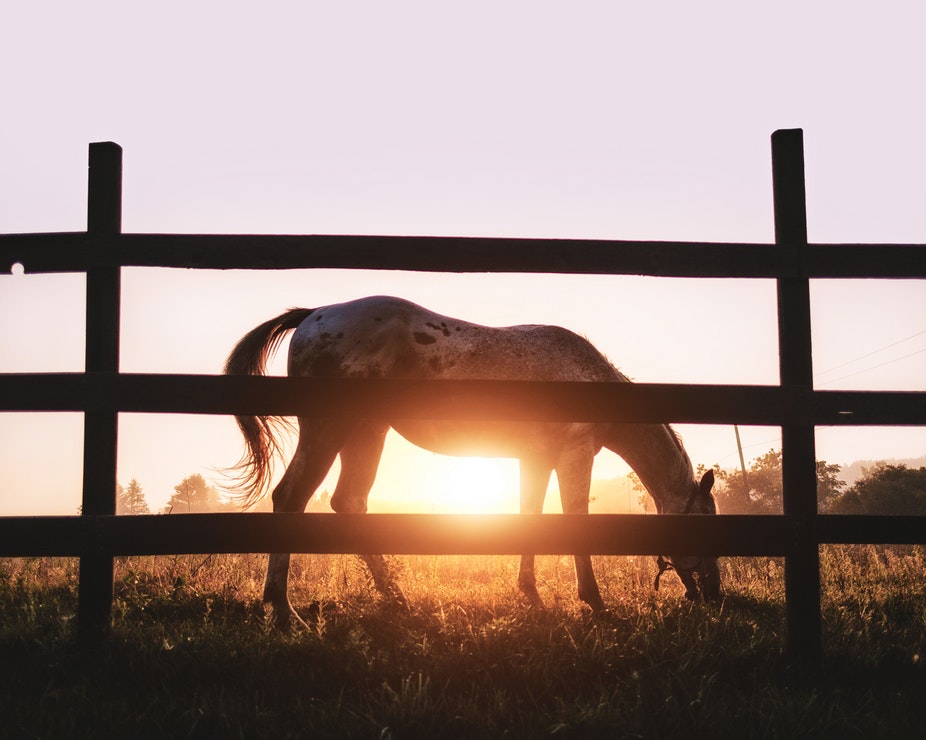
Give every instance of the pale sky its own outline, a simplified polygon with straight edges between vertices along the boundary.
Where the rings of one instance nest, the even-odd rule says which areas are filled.
[[[5,3],[0,11],[0,100],[0,233],[85,229],[87,143],[112,139],[124,147],[123,228],[126,232],[231,233],[368,233],[771,242],[773,237],[769,135],[777,128],[804,128],[809,238],[816,242],[926,242],[926,98],[921,94],[926,13],[919,2],[843,3],[658,3],[623,7],[616,3],[205,3]],[[777,383],[774,284],[766,281],[692,281],[623,277],[439,275],[332,271],[269,273],[124,270],[122,370],[133,372],[218,372],[233,343],[249,328],[292,305],[315,306],[376,293],[403,295],[444,313],[490,324],[556,323],[586,335],[629,376],[646,382]],[[916,281],[814,282],[814,368],[819,388],[926,390],[926,286]],[[72,414],[0,414],[0,514],[74,513],[80,501],[81,416]],[[83,363],[83,277],[0,275],[0,372],[81,371]],[[138,478],[153,508],[160,508],[183,477],[231,464],[241,451],[237,431],[229,418],[124,416],[120,420],[119,482]],[[513,511],[517,498],[514,465],[466,465],[392,443],[370,503],[403,496],[427,510],[441,510],[467,476]],[[818,429],[818,457],[836,463],[926,455],[924,429]],[[680,427],[694,463],[738,465],[732,427]],[[777,428],[741,428],[747,460],[780,445]],[[627,472],[617,457],[601,455],[595,475],[604,479]]]

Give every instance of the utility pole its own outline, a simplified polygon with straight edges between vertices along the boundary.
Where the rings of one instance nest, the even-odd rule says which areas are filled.
[[[748,493],[748,479],[746,470],[742,445],[738,427],[738,425],[734,425],[734,429],[737,446],[738,449],[739,459],[745,487]]]

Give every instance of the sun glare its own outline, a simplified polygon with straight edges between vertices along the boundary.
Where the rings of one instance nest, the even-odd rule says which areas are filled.
[[[518,509],[518,466],[515,460],[496,458],[447,458],[440,476],[431,481],[433,510],[438,513],[471,514],[504,513],[516,513]]]

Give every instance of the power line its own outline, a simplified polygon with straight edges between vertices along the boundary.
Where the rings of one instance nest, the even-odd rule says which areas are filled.
[[[814,378],[825,375],[852,364],[877,354],[881,352],[911,340],[921,335],[926,334],[926,330],[921,330],[909,336],[891,343],[862,355],[820,372],[814,374]],[[908,355],[903,358],[898,358],[896,361],[913,355]],[[830,383],[836,381],[826,381]],[[879,367],[882,365],[878,365],[874,367]],[[865,372],[868,370],[858,371]],[[911,354],[917,354],[916,352]]]
[[[889,360],[867,368],[841,376],[837,378],[824,381],[826,383],[833,383],[865,373],[906,359],[922,353],[926,352],[926,348],[924,348],[903,356]]]
[[[905,343],[922,335],[926,334],[926,329],[920,331],[871,351],[852,359],[814,374],[815,379],[880,353],[886,350]],[[886,361],[873,366],[844,375],[834,379],[823,381],[825,383],[832,383],[877,369],[909,358],[922,353],[926,351],[926,347],[903,356]],[[745,464],[743,458],[743,449],[751,449],[771,443],[778,442],[780,445],[781,437],[771,438],[758,442],[752,442],[744,446],[739,438],[737,425],[733,425],[737,441],[737,450],[742,470],[745,474]],[[724,461],[737,453],[727,453],[719,458]],[[832,428],[830,424],[815,428],[819,431]]]

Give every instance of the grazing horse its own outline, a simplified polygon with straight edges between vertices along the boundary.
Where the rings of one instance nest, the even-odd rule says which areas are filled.
[[[636,472],[661,513],[716,514],[710,471],[698,482],[678,435],[666,424],[656,424],[360,419],[298,418],[299,438],[294,456],[272,494],[274,512],[301,512],[340,454],[341,472],[330,502],[335,512],[364,512],[390,426],[409,441],[425,449],[443,454],[511,457],[520,459],[520,512],[540,513],[551,472],[556,471],[564,513],[587,513],[593,459],[603,446],[620,455]],[[294,308],[254,328],[239,341],[226,362],[226,375],[263,375],[269,357],[288,333],[294,330],[288,354],[289,376],[378,378],[630,382],[585,339],[561,327],[541,325],[488,327],[440,315],[408,301],[392,297],[371,297],[314,309]],[[248,506],[261,497],[269,484],[271,459],[279,449],[272,417],[237,416],[247,449],[238,467]],[[716,557],[671,556],[669,561],[685,584],[689,598],[720,598],[720,577]],[[272,606],[276,625],[285,630],[296,615],[286,596],[290,554],[270,554],[263,598]],[[596,612],[605,609],[588,555],[575,555],[578,596]],[[399,602],[407,604],[382,555],[366,555],[365,560],[378,590]],[[518,580],[521,591],[532,603],[539,603],[532,555],[522,555]]]

